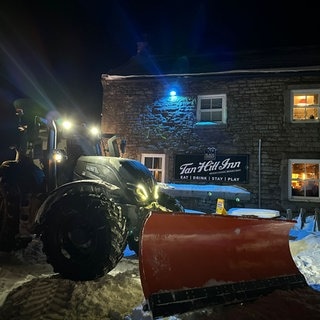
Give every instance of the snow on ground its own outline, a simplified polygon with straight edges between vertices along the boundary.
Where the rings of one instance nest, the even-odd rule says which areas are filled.
[[[299,214],[295,227],[291,230],[289,235],[296,240],[289,242],[291,254],[296,265],[300,271],[304,276],[308,284],[313,288],[320,291],[320,231],[318,221],[315,216],[307,216],[304,222]]]
[[[41,243],[35,239],[26,249],[11,254],[5,253],[0,253],[0,320],[38,320],[42,319],[95,320],[152,320],[152,313],[143,311],[145,303],[139,275],[139,262],[136,256],[129,250],[125,250],[125,256],[120,262],[115,269],[103,277],[94,281],[78,282],[60,278],[59,275],[53,273],[51,266],[47,264],[41,250]],[[278,290],[253,302],[227,306],[219,306],[209,307],[178,315],[173,315],[159,319],[175,320],[234,319],[240,320],[261,319],[320,319],[320,231],[313,231],[315,222],[310,217],[300,229],[298,220],[297,227],[291,230],[290,235],[296,240],[290,240],[289,245],[295,263],[308,282],[309,287],[286,291]]]

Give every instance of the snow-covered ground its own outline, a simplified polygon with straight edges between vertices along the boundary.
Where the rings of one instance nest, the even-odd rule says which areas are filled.
[[[51,266],[46,263],[45,258],[41,252],[41,245],[39,241],[34,240],[26,249],[12,254],[0,253],[0,320],[38,320],[42,319],[95,320],[121,320],[152,320],[152,314],[142,310],[145,302],[140,280],[139,267],[139,262],[136,256],[127,248],[124,257],[113,271],[96,281],[78,282],[62,279],[58,275],[53,273]],[[166,318],[158,318],[167,320],[240,319],[246,320],[255,319],[320,319],[320,232],[316,230],[317,225],[313,217],[309,217],[302,225],[298,218],[296,226],[289,232],[293,239],[289,243],[293,259],[309,285],[305,288],[286,291],[278,290],[251,303],[243,303],[238,305],[209,307],[178,315],[172,315]],[[195,266],[195,273],[200,271]]]

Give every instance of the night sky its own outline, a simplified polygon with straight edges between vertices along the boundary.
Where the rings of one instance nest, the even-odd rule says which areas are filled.
[[[31,98],[45,106],[49,110],[57,109],[64,113],[75,113],[88,120],[100,120],[102,97],[101,75],[125,62],[136,53],[136,42],[146,39],[153,54],[197,54],[221,50],[231,51],[295,45],[310,45],[319,44],[318,26],[316,10],[305,1],[296,8],[285,7],[277,1],[204,1],[200,0],[192,2],[168,0],[156,1],[120,0],[89,1],[75,0],[55,0],[29,1],[2,0],[0,7],[0,49],[1,55],[0,66],[1,76],[0,99],[1,117],[0,138],[1,146],[8,144],[8,137],[2,134],[11,124],[5,120],[12,114],[13,101],[18,98]]]

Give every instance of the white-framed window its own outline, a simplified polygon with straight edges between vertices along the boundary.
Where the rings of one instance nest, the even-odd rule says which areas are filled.
[[[296,123],[307,122],[319,122],[320,113],[319,107],[320,107],[319,103],[320,93],[320,89],[309,89],[305,90],[291,90],[291,121]]]
[[[320,160],[316,159],[289,159],[289,190],[289,199],[294,200],[320,201],[319,190],[319,185],[320,177],[319,179],[320,165]]]
[[[226,123],[227,119],[227,115],[226,94],[217,94],[215,95],[199,95],[197,101],[197,122],[205,122],[222,123]]]
[[[141,157],[141,161],[153,174],[157,182],[161,182],[164,183],[165,173],[165,154],[142,154]]]

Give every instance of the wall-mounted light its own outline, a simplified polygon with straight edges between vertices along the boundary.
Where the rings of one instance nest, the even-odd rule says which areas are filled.
[[[176,81],[169,83],[167,87],[166,85],[166,95],[171,102],[174,102],[178,100],[181,96],[182,92],[180,84]]]
[[[170,98],[169,98],[171,102],[175,102],[177,99],[177,93],[176,89],[171,89],[169,92],[169,94]]]

